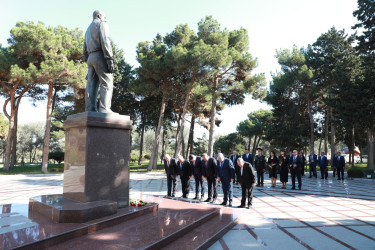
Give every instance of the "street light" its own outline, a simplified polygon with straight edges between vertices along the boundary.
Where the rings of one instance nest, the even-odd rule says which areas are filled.
[[[304,155],[306,159],[307,153],[307,148],[308,142],[308,138],[304,137],[301,139],[304,146]],[[305,164],[305,172],[307,172],[307,164]]]

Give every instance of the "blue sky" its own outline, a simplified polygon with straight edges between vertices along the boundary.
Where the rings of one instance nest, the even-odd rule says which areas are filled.
[[[222,26],[231,30],[243,27],[248,30],[250,43],[250,51],[258,60],[259,65],[255,72],[265,72],[268,81],[272,80],[270,73],[280,69],[274,56],[277,49],[284,48],[291,48],[295,44],[300,47],[311,44],[323,33],[334,26],[338,29],[345,29],[347,33],[352,33],[351,27],[358,21],[351,14],[357,7],[356,0],[247,0],[233,0],[229,1],[217,0],[191,0],[187,1],[171,0],[103,1],[93,0],[89,1],[83,0],[48,1],[42,0],[1,0],[0,16],[3,18],[0,27],[0,43],[5,45],[11,28],[19,21],[41,21],[48,25],[55,26],[60,25],[70,28],[78,28],[85,31],[92,19],[92,12],[96,9],[101,9],[106,13],[112,39],[125,53],[125,57],[128,63],[136,66],[135,51],[137,43],[141,41],[152,40],[158,32],[163,35],[170,32],[177,24],[187,24],[196,31],[198,22],[207,15],[212,15]],[[268,108],[265,104],[252,100],[249,96],[246,100],[245,104],[226,108],[219,117],[224,120],[217,132],[221,134],[226,134],[235,130],[236,126],[240,121],[244,120],[249,112],[262,108]],[[33,108],[26,100],[21,103],[20,114],[20,123],[26,123],[34,120],[41,121],[45,119],[46,103],[40,103],[37,108]],[[4,100],[0,98],[0,105]]]

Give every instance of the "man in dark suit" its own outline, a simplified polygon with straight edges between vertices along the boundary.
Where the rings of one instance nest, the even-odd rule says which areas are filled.
[[[252,154],[250,154],[249,149],[246,149],[246,153],[245,154],[244,153],[242,157],[244,161],[250,163],[253,167],[254,165],[254,159]]]
[[[302,186],[301,172],[301,168],[302,160],[300,156],[298,156],[298,152],[297,150],[293,150],[293,154],[291,158],[290,157],[291,168],[292,186],[293,191],[295,188],[295,182],[296,176],[298,181],[298,187],[300,191]]]
[[[194,200],[202,200],[202,202],[204,197],[203,172],[203,168],[202,170],[203,165],[201,157],[198,157],[194,155],[190,155],[189,158],[190,163],[192,171],[193,178],[195,179],[195,195]],[[200,186],[201,194],[200,199],[199,196],[199,188]]]
[[[318,164],[320,167],[321,175],[321,179],[327,179],[328,177],[328,170],[327,165],[328,167],[328,162],[327,158],[324,154],[324,152],[321,152],[321,156],[319,156],[318,160]]]
[[[238,186],[239,178],[239,168],[237,163],[237,159],[240,157],[237,155],[237,151],[233,151],[233,153],[230,157],[230,159],[232,162],[234,166],[235,170],[235,178],[233,182],[233,184],[237,184]]]
[[[333,155],[332,159],[332,163],[331,165],[333,173],[332,177],[335,177],[337,167],[337,163],[338,153],[337,151],[335,155]]]
[[[215,203],[215,202],[217,198],[217,173],[218,173],[216,160],[214,158],[210,157],[205,153],[203,155],[202,153],[203,165],[203,175],[207,181],[208,189],[208,195],[207,200],[204,201],[207,202]]]
[[[264,182],[264,174],[266,162],[265,157],[266,156],[262,155],[262,148],[257,148],[257,154],[255,157],[254,163],[257,174],[257,180],[258,178],[257,185],[258,186],[263,186]]]
[[[178,174],[178,172],[176,163],[175,159],[170,157],[169,154],[165,154],[164,159],[164,164],[165,170],[167,177],[167,181],[168,191],[167,196],[175,197],[176,185],[176,178]]]
[[[342,155],[341,157],[341,152],[338,152],[337,161],[337,172],[338,180],[344,180],[344,173],[345,163],[345,159]]]
[[[238,165],[240,168],[240,183],[242,190],[242,194],[241,205],[238,207],[241,208],[245,207],[246,201],[246,199],[248,199],[248,203],[247,207],[248,209],[252,206],[253,192],[253,188],[255,185],[255,171],[252,166],[249,162],[245,162],[242,158],[240,158],[236,161],[238,161]]]
[[[312,178],[313,175],[316,179],[317,177],[316,167],[317,163],[317,155],[313,152],[315,151],[312,151],[309,157],[309,170],[310,174],[309,178]]]
[[[221,205],[226,205],[229,197],[229,204],[230,208],[232,206],[233,194],[233,183],[232,183],[235,177],[235,173],[234,166],[231,160],[223,157],[225,156],[221,153],[219,153],[218,156],[218,182],[221,182],[224,195],[224,199],[222,204],[221,202]]]
[[[177,168],[179,173],[182,187],[182,198],[188,198],[189,191],[190,185],[190,179],[192,174],[191,171],[191,167],[188,161],[184,160],[184,158],[180,155],[179,154],[178,159]]]

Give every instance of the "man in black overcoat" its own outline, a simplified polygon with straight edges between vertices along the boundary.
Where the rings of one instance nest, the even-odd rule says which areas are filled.
[[[242,194],[241,205],[238,207],[241,208],[245,207],[246,202],[246,198],[248,201],[247,206],[248,210],[252,205],[253,193],[253,188],[255,185],[256,180],[255,177],[255,171],[252,166],[249,162],[245,162],[241,157],[237,161],[238,165],[240,168],[240,183],[242,190]]]
[[[194,199],[197,200],[202,200],[202,202],[204,197],[203,172],[202,165],[203,165],[201,157],[198,157],[194,155],[190,155],[189,158],[190,163],[192,171],[193,178],[195,179],[195,189],[196,193]],[[200,188],[201,195],[199,198],[199,190]]]
[[[203,175],[207,181],[208,189],[208,196],[207,200],[204,201],[207,202],[215,203],[215,202],[217,198],[217,172],[218,174],[217,166],[217,162],[214,158],[210,157],[205,153],[203,155],[202,153],[203,165]]]
[[[168,191],[167,196],[174,197],[175,197],[176,187],[176,178],[178,174],[177,166],[176,162],[174,158],[171,158],[169,154],[165,154],[164,159],[164,164],[165,170],[167,177],[167,181]]]
[[[188,198],[190,185],[190,179],[192,175],[191,171],[191,167],[188,161],[184,160],[184,159],[180,154],[178,157],[177,168],[179,173],[182,187],[182,198]]]

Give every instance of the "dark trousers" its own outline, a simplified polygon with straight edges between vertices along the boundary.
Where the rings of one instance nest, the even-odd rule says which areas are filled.
[[[257,184],[259,185],[259,184],[263,185],[264,181],[264,172],[262,170],[258,170],[256,171],[257,173],[257,180],[258,180]]]
[[[213,178],[208,177],[207,179],[208,189],[208,199],[209,199],[213,198],[215,200],[217,197],[217,181]]]
[[[298,184],[298,187],[301,188],[302,184],[301,175],[300,168],[296,167],[294,168],[292,168],[291,171],[292,183],[292,187],[295,188],[295,179],[297,175]]]
[[[204,197],[204,188],[203,181],[201,176],[195,176],[195,189],[196,193],[195,197],[198,197],[199,199],[199,186],[201,186],[201,198]]]
[[[338,179],[344,179],[344,168],[342,167],[338,168],[337,169],[337,173]]]
[[[335,177],[336,173],[336,166],[332,165],[333,175],[332,177]]]
[[[231,204],[233,197],[233,184],[230,180],[229,182],[222,182],[222,186],[224,197],[223,203],[227,203],[228,199],[228,195],[229,197],[229,201]]]
[[[176,177],[172,175],[168,175],[167,178],[168,193],[167,194],[168,196],[175,195],[176,187]]]
[[[188,176],[187,177],[183,176],[180,177],[181,181],[182,189],[182,193],[184,198],[188,198],[187,197],[189,193],[190,184],[190,180]]]
[[[321,174],[321,178],[323,178],[327,179],[328,177],[328,167],[326,166],[321,166],[320,169]]]
[[[310,177],[315,176],[313,177],[317,177],[316,164],[310,164],[309,167]]]
[[[301,165],[301,176],[304,176],[305,174],[305,165],[304,163],[302,167]]]
[[[253,192],[253,187],[252,185],[249,189],[249,187],[246,187],[242,186],[242,193],[241,206],[245,206],[246,202],[246,198],[248,201],[248,206],[252,206]]]
[[[235,180],[234,178],[233,183],[238,183],[240,179],[240,167],[236,166],[235,169]]]

